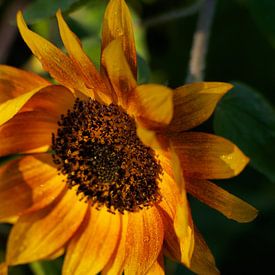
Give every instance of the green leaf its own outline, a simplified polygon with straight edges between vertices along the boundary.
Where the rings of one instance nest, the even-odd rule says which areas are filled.
[[[267,37],[273,46],[275,47],[275,1],[273,0],[247,0],[247,4],[253,18],[260,29]]]
[[[63,262],[62,258],[60,258],[50,261],[41,261],[35,262],[30,264],[30,268],[32,271],[34,275],[49,275],[47,274],[54,275],[59,275],[61,274],[62,266],[62,262]]]
[[[151,72],[147,62],[139,55],[137,55],[138,73],[138,83],[140,84],[144,83],[148,83],[149,81]]]
[[[63,12],[67,12],[75,9],[82,5],[86,4],[89,0],[47,0],[49,1],[41,0],[38,0],[34,1],[25,9],[24,14],[25,19],[27,23],[32,24],[40,20],[54,16],[58,9],[60,8]]]
[[[268,177],[271,181],[275,182],[275,171],[274,167],[275,161],[275,110],[266,100],[263,96],[253,89],[242,83],[233,83],[235,88],[223,97],[216,110],[214,118],[214,129],[217,134],[229,139],[239,146],[243,151],[251,160],[251,164],[254,168]]]

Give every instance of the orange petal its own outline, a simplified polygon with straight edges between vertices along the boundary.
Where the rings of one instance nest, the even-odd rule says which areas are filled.
[[[169,245],[169,240],[171,241],[170,245],[172,244],[177,248],[173,234],[175,232],[178,240],[180,253],[180,261],[189,267],[194,247],[194,234],[192,217],[187,199],[185,183],[185,179],[184,179],[179,159],[172,147],[171,150],[171,161],[173,169],[174,179],[177,185],[178,192],[180,193],[178,202],[177,202],[175,215],[173,218],[173,227],[174,231],[170,229],[168,224],[168,233],[172,234],[172,236],[169,236],[167,240]]]
[[[0,263],[0,274],[3,275],[8,275],[8,267],[6,263]]]
[[[62,176],[58,176],[57,171],[53,163],[50,155],[46,154],[38,154],[34,156],[28,156],[11,161],[0,168],[0,219],[13,216],[18,215],[27,210],[28,212],[43,208],[51,203],[61,192],[64,187],[63,178]]]
[[[194,179],[187,179],[187,190],[190,194],[198,199],[202,202],[217,210],[226,216],[227,218],[235,220],[239,222],[249,222],[256,218],[257,214],[257,210],[253,207],[247,203],[214,184],[206,180]]]
[[[73,274],[77,275],[86,274],[98,274],[108,262],[113,253],[119,239],[121,231],[121,214],[111,214],[105,209],[96,210],[95,208],[91,208],[90,214],[70,242],[68,247],[63,268],[63,274]]]
[[[85,83],[88,88],[93,90],[106,104],[111,104],[111,96],[99,73],[94,65],[88,56],[84,52],[80,41],[76,35],[72,32],[66,23],[63,18],[60,10],[59,9],[56,15],[58,22],[61,37],[65,47],[71,58],[74,62],[76,66],[81,72],[85,79]]]
[[[104,50],[102,56],[102,62],[116,94],[118,102],[116,102],[126,108],[128,104],[128,100],[131,93],[136,86],[136,81],[132,73],[125,57],[119,40],[113,40]]]
[[[156,261],[161,250],[163,241],[163,233],[164,235],[162,219],[158,210],[154,207],[150,207],[152,208],[142,210],[136,213],[129,213],[128,227],[126,241],[126,261],[124,271],[125,275],[132,274],[145,274]]]
[[[50,73],[52,77],[56,79],[60,83],[66,86],[80,91],[88,95],[93,96],[90,91],[86,88],[84,79],[83,75],[79,71],[77,67],[71,59],[59,49],[51,43],[37,34],[28,29],[23,17],[22,13],[19,11],[17,14],[17,24],[22,37],[33,53],[37,57],[41,63],[44,69]]]
[[[195,245],[193,255],[191,260],[191,264],[190,269],[197,274],[206,275],[219,275],[220,273],[215,264],[215,260],[211,252],[203,238],[196,228],[195,231]]]
[[[213,112],[218,102],[224,94],[230,90],[233,86],[227,83],[213,82],[204,82],[198,83],[188,84],[178,88],[174,92],[173,96],[174,110],[174,115],[172,120],[168,128],[168,131],[172,131],[179,132],[188,130],[195,127],[199,125],[209,118]]]
[[[162,252],[161,252],[159,256],[157,261],[152,265],[150,269],[146,274],[147,275],[165,275],[164,264],[164,260]]]
[[[209,134],[194,132],[189,132],[187,133],[182,133],[177,136],[171,136],[170,139],[179,157],[183,171],[185,176],[193,178],[212,179],[216,179],[229,178],[238,175],[244,168],[247,164],[249,160],[240,150],[237,146],[224,138]]]
[[[80,225],[84,217],[87,210],[87,204],[79,200],[74,190],[68,190],[63,196],[56,199],[54,203],[39,211],[21,216],[18,221],[13,227],[9,237],[7,251],[7,264],[12,265],[26,263],[46,258],[59,249],[63,247],[76,231]]]
[[[37,75],[33,73],[12,67],[4,65],[0,65],[0,104],[10,99],[14,98],[31,91],[39,87],[50,85],[48,81]]]
[[[118,242],[118,244],[112,256],[107,264],[102,271],[102,275],[108,274],[122,274],[125,264],[126,251],[127,239],[128,219],[128,213],[124,213],[124,214],[121,218],[121,231],[120,238]]]
[[[121,43],[127,61],[130,66],[133,75],[136,80],[137,73],[137,65],[135,44],[130,12],[124,0],[111,0],[108,5],[105,12],[102,30],[102,52],[104,52],[104,49],[114,40],[118,39]]]
[[[0,137],[1,141],[0,146],[0,156],[4,156],[12,154],[22,153],[27,152],[31,150],[34,152],[46,152],[50,148],[51,142],[51,136],[53,132],[55,132],[58,126],[56,120],[50,119],[48,115],[40,112],[31,111],[33,112],[26,112],[17,114],[13,119],[0,127]]]
[[[41,90],[29,100],[17,115],[0,127],[0,137],[1,141],[0,146],[0,156],[25,152],[31,150],[35,150],[32,152],[44,152],[48,150],[51,144],[52,133],[56,132],[58,126],[57,122],[59,119],[61,113],[65,114],[72,106],[74,102],[74,98],[70,91],[63,87],[62,86],[52,85]]]
[[[41,87],[38,87],[33,90],[26,93],[22,94],[19,96],[8,100],[0,104],[0,125],[2,125],[6,122],[8,121],[15,116],[28,100],[35,94],[41,90]]]
[[[172,103],[173,92],[172,90],[164,86],[156,84],[145,84],[137,87],[133,92],[130,98],[128,112],[133,113],[134,115],[143,126],[149,129],[157,129],[169,124],[173,116],[173,101]]]

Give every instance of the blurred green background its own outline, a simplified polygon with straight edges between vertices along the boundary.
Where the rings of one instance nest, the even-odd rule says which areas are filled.
[[[259,216],[254,222],[247,224],[239,224],[224,217],[218,213],[190,197],[192,212],[195,221],[216,258],[217,265],[222,274],[272,274],[275,251],[275,106],[275,0],[216,0],[208,52],[206,56],[205,81],[222,81],[234,83],[235,88],[222,99],[213,116],[198,129],[219,134],[228,138],[236,143],[251,159],[249,167],[237,178],[216,182],[224,188],[255,206],[259,211]],[[203,1],[197,0],[128,0],[133,15],[139,61],[139,82],[155,82],[164,84],[174,88],[184,84],[187,74],[193,36],[196,29],[199,9]],[[35,31],[62,47],[54,15],[58,7],[62,9],[70,26],[80,37],[88,54],[98,66],[99,65],[101,21],[107,1],[99,0],[41,0],[31,1],[1,0],[0,5],[0,62],[44,74],[41,68],[19,36],[14,21],[16,10],[23,9],[28,22]],[[52,262],[41,262],[12,268],[9,274],[48,274],[52,275],[60,274],[62,259],[58,259]],[[10,226],[4,223],[0,228],[0,258],[3,259],[6,242]],[[167,260],[166,265],[167,274],[191,274],[187,269]]]

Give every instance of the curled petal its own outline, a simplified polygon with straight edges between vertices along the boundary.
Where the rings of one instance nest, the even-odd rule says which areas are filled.
[[[77,68],[75,68],[80,70],[85,79],[85,83],[88,88],[93,90],[106,104],[111,104],[111,97],[108,90],[96,68],[90,59],[83,50],[81,43],[77,36],[72,32],[66,23],[63,18],[60,10],[56,14],[58,22],[61,37],[66,49]]]
[[[209,118],[213,112],[218,102],[224,94],[230,90],[233,86],[231,84],[218,82],[204,82],[200,83],[187,84],[183,86],[176,89],[173,94],[174,114],[173,118],[167,129],[169,131],[179,132],[188,130],[195,127],[199,125]]]
[[[82,92],[88,95],[92,96],[91,91],[87,90],[83,76],[76,67],[73,61],[65,54],[59,49],[51,43],[37,34],[28,29],[21,12],[17,12],[17,24],[22,37],[33,53],[37,57],[41,63],[44,69],[50,73],[52,77],[56,79],[59,83],[65,85],[65,86]]]
[[[173,116],[173,104],[172,100],[173,92],[172,90],[164,86],[155,84],[145,84],[139,86],[134,90],[130,99],[129,105],[128,112],[133,113],[136,118],[141,123],[148,129],[156,129],[161,128],[169,124]]]
[[[117,99],[117,103],[127,109],[128,101],[129,97],[136,86],[136,81],[131,71],[122,49],[121,44],[119,40],[113,40],[104,50],[102,56],[102,63],[106,71],[112,85],[116,94]]]
[[[33,73],[12,67],[4,65],[0,65],[0,104],[10,99],[14,98],[31,91],[39,87],[43,87],[51,84],[48,81],[37,75]]]
[[[127,61],[130,66],[133,75],[136,80],[137,73],[137,65],[135,44],[130,12],[124,0],[111,0],[108,5],[106,9],[103,22],[102,33],[102,53],[108,45],[110,43],[114,40],[119,40],[122,46],[123,51]]]
[[[249,222],[256,218],[257,214],[257,210],[253,207],[247,203],[231,194],[223,189],[212,183],[206,180],[194,179],[187,179],[187,191],[192,195],[204,203],[224,214],[227,218],[235,220],[239,222]]]
[[[69,243],[63,268],[63,274],[73,274],[77,275],[86,274],[98,274],[108,262],[114,251],[117,245],[117,243],[120,237],[121,229],[121,218],[119,214],[114,215],[106,211],[106,209],[102,209],[99,211],[92,207],[81,227]]]
[[[199,275],[219,275],[220,273],[216,266],[214,257],[213,256],[211,252],[203,238],[196,228],[195,229],[195,243],[193,255],[191,261],[191,265],[189,268],[194,272]]]
[[[51,203],[61,192],[64,188],[63,177],[58,175],[50,155],[46,154],[38,154],[34,156],[28,156],[18,159],[9,162],[0,168],[0,198],[1,202],[0,207],[0,217],[1,219],[21,214],[27,211],[29,212],[40,209]]]
[[[87,204],[77,198],[74,190],[68,190],[66,193],[56,199],[55,202],[41,210],[28,214],[22,215],[12,229],[9,237],[7,251],[7,262],[9,265],[13,265],[30,262],[48,257],[65,245],[67,241],[71,238],[81,224],[87,210]]]
[[[183,171],[185,176],[192,178],[211,179],[216,179],[229,178],[238,175],[244,168],[247,164],[249,160],[240,150],[237,146],[224,138],[210,134],[195,132],[186,132],[176,136],[169,136],[175,150],[179,157]]]

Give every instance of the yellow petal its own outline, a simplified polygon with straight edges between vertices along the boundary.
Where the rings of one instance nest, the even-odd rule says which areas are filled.
[[[154,207],[150,207],[152,208],[142,210],[136,213],[129,213],[128,227],[126,241],[127,239],[126,256],[126,261],[124,271],[124,275],[139,274],[145,274],[155,262],[157,259],[162,247],[163,237],[164,232],[163,227],[162,219],[158,210]]]
[[[191,261],[191,265],[189,268],[194,272],[199,275],[219,275],[220,273],[215,264],[215,260],[211,252],[203,238],[196,228],[195,231],[195,245],[193,255]]]
[[[69,244],[67,251],[62,274],[67,275],[73,274],[78,275],[95,274],[99,273],[108,262],[114,251],[120,236],[121,230],[121,214],[111,214],[105,209],[96,210],[95,208],[91,208],[90,214],[86,219],[79,230],[72,239]]]
[[[59,249],[63,247],[76,231],[80,225],[85,215],[87,208],[87,204],[79,200],[74,190],[68,190],[63,197],[56,199],[54,203],[43,209],[20,217],[18,221],[13,227],[9,237],[7,251],[7,264],[12,265],[26,263],[46,258]]]
[[[253,207],[247,203],[231,194],[223,189],[212,183],[206,180],[194,179],[187,179],[187,190],[190,194],[198,199],[204,203],[224,214],[227,218],[235,220],[239,222],[249,222],[256,218],[257,214],[257,210]]]
[[[0,65],[0,104],[10,99],[14,98],[31,91],[40,87],[51,85],[48,81],[37,75],[33,73],[8,66],[4,65]]]
[[[28,100],[36,93],[41,90],[41,87],[38,87],[33,90],[26,93],[22,94],[19,96],[8,100],[0,104],[0,125],[2,125],[9,120],[14,117]]]
[[[172,120],[168,127],[168,131],[172,131],[179,132],[188,130],[195,127],[199,125],[209,118],[213,112],[218,102],[224,94],[230,90],[233,86],[227,83],[213,82],[204,82],[198,83],[188,84],[178,88],[174,92],[173,96],[174,110],[174,115]]]
[[[58,175],[50,155],[46,154],[38,154],[34,156],[28,156],[11,161],[0,168],[0,217],[1,219],[21,214],[26,211],[30,212],[44,207],[52,202],[61,192],[64,188],[63,177]]]
[[[85,83],[88,88],[93,90],[106,104],[111,104],[111,96],[99,73],[94,65],[90,59],[83,50],[81,43],[77,36],[72,32],[66,23],[63,18],[60,10],[59,9],[56,15],[58,22],[61,37],[65,47],[71,58],[74,62],[76,66],[76,69],[79,69],[83,75],[85,79]]]
[[[177,136],[171,136],[170,139],[179,157],[183,171],[185,176],[193,178],[212,179],[216,179],[229,178],[238,175],[244,168],[247,164],[249,160],[240,150],[238,147],[226,139],[210,134],[195,132],[189,132],[187,133],[182,133]]]
[[[121,43],[123,51],[127,61],[130,66],[133,75],[136,80],[137,73],[137,65],[135,44],[130,12],[124,0],[111,0],[108,5],[106,9],[103,22],[102,33],[102,53],[104,50],[108,45],[108,44],[114,40],[119,40]]]
[[[173,92],[172,90],[164,86],[156,84],[145,84],[137,87],[133,92],[130,98],[128,112],[133,113],[136,118],[148,129],[157,129],[165,126],[169,124],[173,116],[173,104],[172,100]]]
[[[21,12],[17,12],[17,24],[22,37],[33,53],[37,57],[41,63],[44,69],[50,73],[52,77],[56,79],[60,83],[67,87],[75,89],[87,94],[88,95],[90,94],[85,85],[84,77],[79,71],[72,60],[65,54],[59,49],[51,43],[37,34],[28,29]]]
[[[146,274],[147,275],[165,275],[164,265],[164,261],[162,251],[159,256],[157,261],[153,264]]]
[[[66,114],[68,109],[72,107],[74,102],[74,98],[71,92],[62,86],[53,85],[45,88],[36,93],[22,108],[21,111],[10,120],[0,127],[0,137],[1,141],[0,146],[0,156],[25,152],[32,150],[32,152],[44,152],[48,150],[52,141],[52,133],[56,132],[58,126],[57,122],[60,118],[61,113]]]
[[[121,230],[120,239],[119,238],[118,244],[112,256],[107,264],[102,271],[102,275],[107,275],[105,274],[111,275],[122,274],[125,265],[126,253],[126,246],[128,241],[127,239],[128,219],[128,213],[126,212],[121,218],[121,222],[122,222],[121,226]]]
[[[136,81],[132,73],[125,57],[119,40],[113,40],[104,50],[102,56],[102,63],[105,69],[113,87],[117,97],[117,103],[123,107],[127,108],[129,97],[136,86]]]

